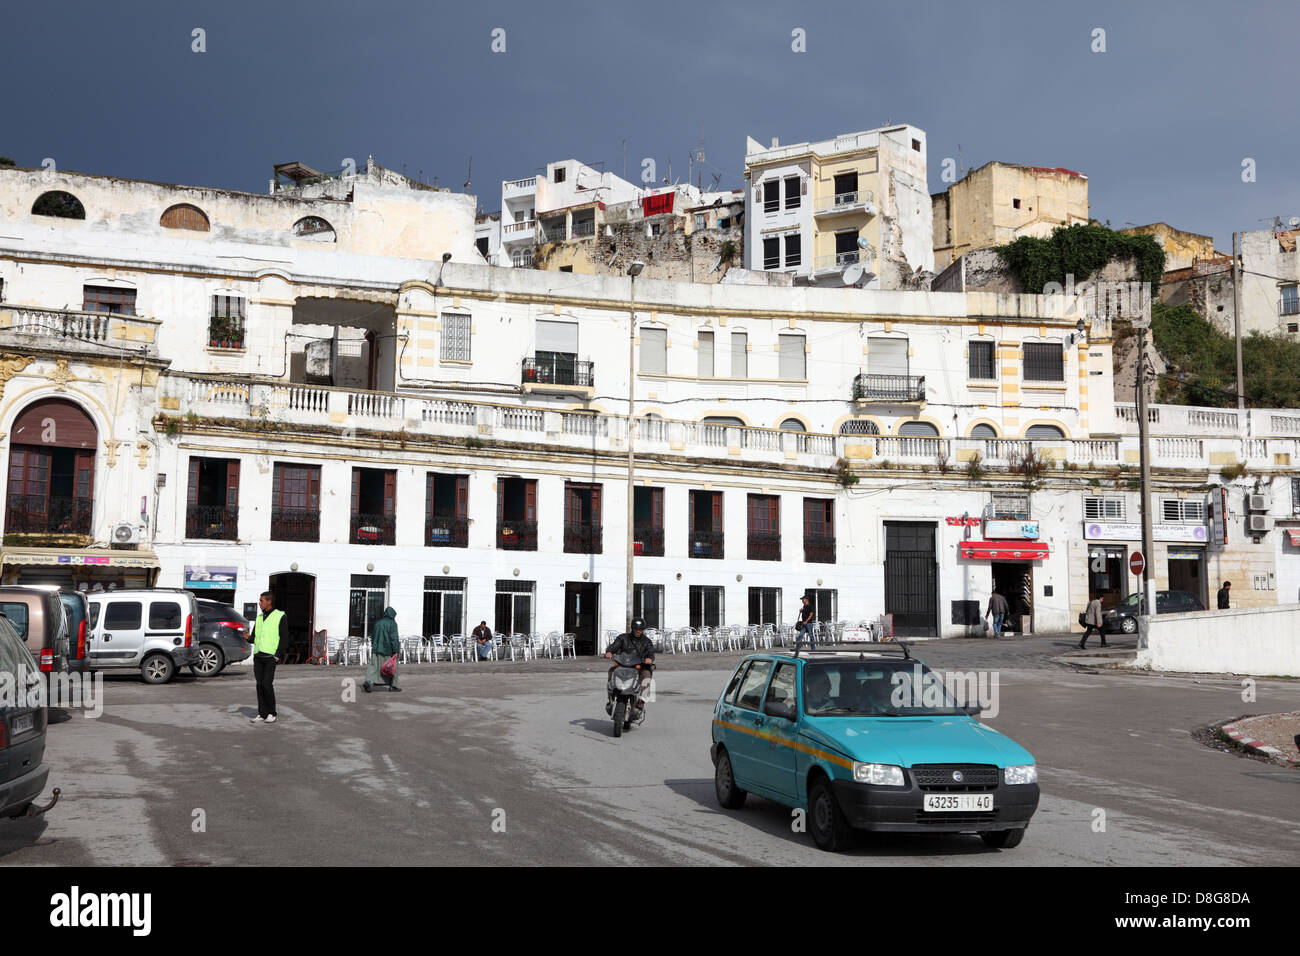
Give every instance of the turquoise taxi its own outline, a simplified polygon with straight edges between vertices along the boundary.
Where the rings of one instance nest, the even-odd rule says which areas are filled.
[[[1013,848],[1020,843],[1040,798],[1034,757],[1017,743],[978,720],[979,704],[959,704],[940,678],[900,643],[872,650],[750,654],[740,662],[717,701],[711,728],[716,797],[723,809],[740,809],[748,792],[805,812],[806,826],[818,848],[834,852],[850,846],[855,830],[978,834],[990,847]]]

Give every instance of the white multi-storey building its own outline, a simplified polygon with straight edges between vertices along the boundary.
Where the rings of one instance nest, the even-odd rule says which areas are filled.
[[[1067,629],[1093,589],[1116,601],[1135,587],[1121,569],[1135,542],[1136,416],[1112,400],[1109,323],[1042,296],[713,285],[502,269],[480,264],[472,197],[366,180],[330,199],[252,194],[0,168],[0,425],[7,462],[3,578],[91,587],[186,586],[244,606],[269,587],[288,614],[301,653],[311,632],[365,634],[386,603],[395,606],[403,634],[463,633],[485,618],[501,631],[571,631],[587,653],[624,624],[625,552],[635,552],[635,609],[665,628],[789,622],[805,589],[824,620],[864,620],[891,613],[898,634],[971,634],[995,584],[1010,593],[1033,628]],[[1276,603],[1281,589],[1300,587],[1300,556],[1289,534],[1251,526],[1246,483],[1273,494],[1258,517],[1291,518],[1290,466],[1300,415],[1153,408],[1159,546],[1153,560],[1160,586],[1199,590],[1226,573],[1239,603]],[[626,528],[629,383],[635,394],[634,524]],[[1204,505],[1230,486],[1228,523]],[[1251,469],[1246,479],[1217,472],[1240,460]]]
[[[640,188],[609,172],[602,171],[571,159],[547,164],[545,174],[502,183],[501,195],[500,244],[503,254],[492,264],[522,266],[531,265],[533,247],[544,242],[561,242],[592,235],[595,228],[596,208],[601,205],[633,201],[641,196]]]

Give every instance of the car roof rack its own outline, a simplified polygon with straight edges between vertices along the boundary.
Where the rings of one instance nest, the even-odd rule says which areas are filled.
[[[911,643],[903,641],[881,641],[879,642],[820,642],[818,650],[805,653],[803,658],[808,659],[811,654],[819,655],[823,653],[830,654],[840,657],[850,654],[856,654],[860,657],[865,657],[868,652],[875,654],[879,651],[896,649],[901,650],[904,660],[915,660],[910,651]],[[800,650],[797,645],[790,654],[796,658],[800,657]]]

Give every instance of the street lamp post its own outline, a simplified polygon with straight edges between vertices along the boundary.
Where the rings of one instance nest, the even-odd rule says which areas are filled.
[[[636,317],[635,304],[635,280],[644,268],[644,262],[637,260],[628,265],[627,274],[631,280],[631,302],[628,359],[627,467],[626,558],[626,623],[630,629],[634,608],[634,571],[633,567],[634,549],[634,444],[635,428],[634,405]]]

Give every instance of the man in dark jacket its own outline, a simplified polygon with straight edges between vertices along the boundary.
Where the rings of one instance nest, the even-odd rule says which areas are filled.
[[[385,660],[400,652],[400,642],[395,618],[396,612],[392,607],[387,607],[381,620],[377,623],[371,636],[372,642],[372,653],[367,669],[366,677],[362,688],[369,693],[372,689],[372,684],[381,678],[380,669]],[[391,678],[383,678],[391,691],[401,691],[397,684],[397,675],[396,670]]]
[[[639,710],[644,708],[644,698],[647,693],[652,677],[655,655],[653,643],[645,634],[645,621],[638,617],[630,621],[630,632],[621,633],[608,647],[604,655],[606,659],[611,659],[616,655],[628,655],[642,661],[640,694],[635,707]],[[612,702],[607,707],[607,712],[612,713]],[[611,667],[609,672],[612,677],[614,667]]]
[[[806,592],[801,598],[801,603],[795,628],[796,641],[795,646],[796,652],[805,639],[809,642],[812,651],[816,651],[815,635],[812,629],[812,620],[814,616],[814,609],[809,596]]]
[[[273,608],[273,595],[268,591],[261,594],[259,600],[260,610],[253,627],[252,640],[254,647],[253,665],[257,696],[258,716],[251,720],[256,723],[271,723],[277,720],[276,701],[273,686],[276,665],[282,661],[288,646],[287,632],[284,612]]]
[[[1230,605],[1230,591],[1231,583],[1228,581],[1224,581],[1222,587],[1217,593],[1217,609],[1229,609]]]

